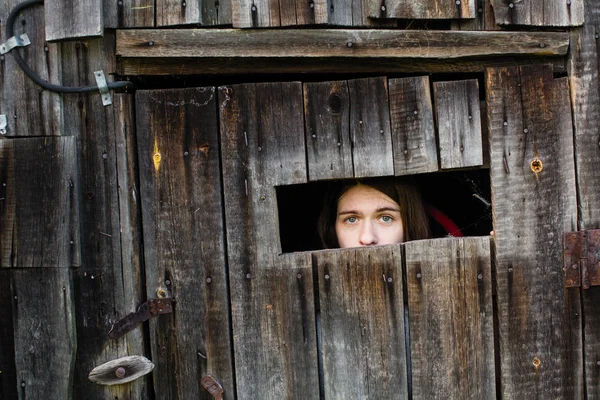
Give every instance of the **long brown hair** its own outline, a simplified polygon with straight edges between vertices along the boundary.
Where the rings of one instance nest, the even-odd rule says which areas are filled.
[[[423,239],[430,237],[429,222],[421,196],[417,188],[404,179],[393,177],[384,177],[382,178],[356,179],[349,181],[334,183],[325,196],[325,203],[319,218],[318,229],[322,244],[324,248],[338,248],[339,244],[335,230],[335,224],[337,216],[337,207],[339,199],[350,189],[358,185],[365,185],[383,193],[399,204],[401,217],[404,224],[404,241]]]

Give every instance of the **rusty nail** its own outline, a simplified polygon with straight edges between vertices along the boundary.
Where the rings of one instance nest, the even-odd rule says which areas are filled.
[[[536,357],[532,360],[532,364],[533,364],[535,368],[539,368],[540,364],[541,366],[541,361]]]
[[[126,373],[126,372],[125,368],[122,367],[118,367],[115,371],[115,375],[119,378],[121,378],[125,377]]]

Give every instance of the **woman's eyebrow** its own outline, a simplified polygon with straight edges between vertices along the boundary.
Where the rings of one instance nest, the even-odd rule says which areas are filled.
[[[339,215],[354,214],[358,214],[358,211],[352,210],[345,210],[337,213],[338,217]]]
[[[395,207],[381,207],[376,210],[376,212],[382,212],[387,211],[400,212],[400,209]]]

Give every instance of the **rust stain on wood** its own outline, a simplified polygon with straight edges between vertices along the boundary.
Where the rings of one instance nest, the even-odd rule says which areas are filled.
[[[158,144],[157,140],[154,141],[153,158],[154,167],[156,172],[160,171],[159,170],[162,157],[159,151]]]

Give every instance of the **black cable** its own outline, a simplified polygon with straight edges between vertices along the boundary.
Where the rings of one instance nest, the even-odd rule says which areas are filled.
[[[17,47],[10,52],[19,66],[28,77],[41,87],[50,91],[60,93],[80,93],[99,92],[99,86],[66,87],[52,84],[41,78],[29,67],[21,56]],[[44,0],[27,0],[15,6],[9,15],[6,21],[6,30],[7,38],[10,38],[14,36],[14,24],[17,17],[22,10],[34,5],[43,5]],[[133,88],[134,86],[132,82],[124,81],[116,81],[107,84],[109,90],[129,87]]]

